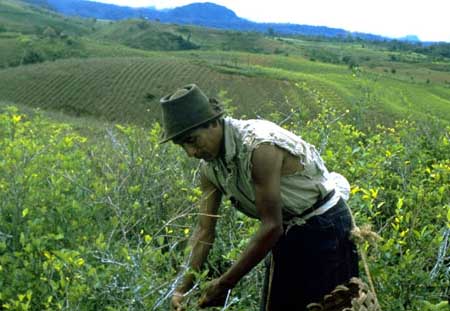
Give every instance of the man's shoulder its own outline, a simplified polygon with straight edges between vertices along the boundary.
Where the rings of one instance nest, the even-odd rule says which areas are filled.
[[[239,128],[262,127],[279,127],[278,125],[270,121],[263,119],[238,119],[230,117],[226,117],[224,118],[225,122],[226,122],[232,126]]]
[[[263,137],[282,130],[278,125],[270,121],[262,119],[241,119],[225,118],[226,122],[236,131],[243,137],[249,136],[258,137]]]
[[[276,144],[283,141],[297,142],[301,140],[299,136],[289,131],[270,121],[262,119],[251,119],[245,120],[228,118],[226,122],[232,127],[239,137],[244,145],[251,145],[256,143],[267,142]]]

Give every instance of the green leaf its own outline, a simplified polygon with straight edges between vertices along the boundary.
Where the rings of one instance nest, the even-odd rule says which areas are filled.
[[[28,215],[29,211],[28,207],[27,209],[26,207],[22,212],[22,217],[26,217]]]
[[[404,199],[402,196],[401,198],[399,198],[396,205],[397,209],[401,209],[403,207]]]

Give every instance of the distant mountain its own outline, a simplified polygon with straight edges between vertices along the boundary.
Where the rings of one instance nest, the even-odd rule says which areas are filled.
[[[171,19],[176,20],[187,22],[205,21],[212,18],[215,19],[211,22],[218,23],[232,23],[230,24],[246,21],[239,17],[231,10],[225,7],[211,3],[193,3],[184,6],[175,8],[167,11],[167,17]]]
[[[397,39],[400,41],[405,41],[413,43],[416,43],[421,42],[418,36],[414,35],[408,35],[404,37]]]
[[[148,8],[144,9],[127,7],[82,0],[23,0],[26,2],[51,9],[62,14],[72,16],[77,16],[85,18],[92,18],[114,20],[118,20],[132,18],[139,18],[150,15],[154,15],[160,13],[157,10]]]
[[[238,17],[233,11],[225,7],[212,3],[194,3],[168,10],[157,10],[153,8],[133,8],[113,5],[84,0],[24,0],[30,3],[51,8],[60,13],[67,15],[89,18],[116,20],[134,18],[142,18],[152,20],[157,20],[165,23],[188,24],[221,29],[244,31],[253,31],[275,34],[315,36],[349,38],[347,37],[360,38],[366,40],[389,40],[389,38],[365,33],[351,32],[342,29],[319,26],[314,26],[284,23],[256,23],[243,18]]]

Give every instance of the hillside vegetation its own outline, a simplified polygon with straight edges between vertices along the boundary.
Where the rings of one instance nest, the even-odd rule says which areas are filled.
[[[180,85],[192,82],[199,84],[211,97],[226,92],[241,114],[253,117],[260,115],[262,110],[279,107],[283,114],[301,103],[303,116],[311,118],[316,110],[309,94],[317,93],[332,105],[350,109],[358,121],[370,111],[369,120],[392,122],[395,118],[411,115],[419,119],[430,113],[445,121],[450,120],[450,63],[444,59],[411,51],[389,50],[387,46],[379,43],[324,41],[301,38],[279,38],[261,34],[214,30],[192,26],[170,25],[142,20],[111,22],[66,18],[18,1],[9,0],[1,4],[6,10],[0,13],[0,19],[4,21],[0,35],[0,65],[6,69],[0,72],[0,95],[3,101],[62,111],[75,115],[88,115],[101,117],[107,120],[149,124],[159,117],[157,103],[159,98]],[[14,24],[23,24],[24,15],[32,22],[17,28]],[[302,88],[293,88],[297,82]],[[67,61],[56,61],[60,59],[72,59]]]
[[[239,114],[255,117],[269,110],[278,110],[285,114],[300,104],[305,117],[311,117],[316,109],[315,104],[311,99],[311,94],[318,94],[331,105],[351,110],[353,117],[388,122],[396,118],[410,115],[419,120],[431,114],[446,122],[450,121],[450,88],[442,83],[412,82],[399,78],[391,73],[376,73],[364,68],[350,69],[346,66],[313,62],[300,57],[287,57],[227,52],[180,52],[168,54],[147,53],[144,58],[91,58],[84,60],[71,59],[7,69],[0,71],[0,96],[6,101],[54,110],[59,110],[76,115],[92,115],[112,121],[132,122],[149,125],[160,117],[158,102],[160,97],[181,85],[194,82],[201,86],[209,95],[219,97],[225,91],[236,106]]]
[[[330,170],[346,175],[351,184],[350,205],[359,225],[370,224],[382,239],[374,245],[366,243],[360,245],[360,253],[366,255],[380,303],[385,311],[448,310],[450,281],[448,270],[450,223],[450,64],[445,45],[418,47],[396,43],[300,37],[278,37],[274,34],[229,31],[146,21],[139,19],[116,22],[68,18],[17,0],[2,0],[0,4],[0,195],[0,310],[166,310],[183,262],[190,252],[184,248],[195,224],[198,201],[201,195],[197,181],[198,165],[172,144],[159,145],[161,136],[159,98],[184,84],[195,82],[210,96],[219,98],[227,113],[239,117],[269,119],[298,134],[318,147]],[[233,263],[259,224],[234,210],[227,199],[221,211],[217,239],[204,273],[196,276],[197,286],[187,297],[187,310],[195,311],[200,287]],[[264,268],[260,265],[241,281],[222,310],[257,311]]]
[[[7,310],[166,310],[179,272],[177,268],[188,254],[182,251],[195,223],[196,204],[201,194],[196,182],[196,164],[188,160],[181,149],[171,144],[160,145],[161,130],[158,124],[146,129],[122,125],[90,126],[83,128],[84,135],[68,124],[48,120],[42,113],[26,115],[13,108],[3,108],[0,114],[0,146],[3,150],[0,163],[0,304]],[[389,127],[380,126],[369,133],[357,130],[349,121],[348,115],[330,108],[317,97],[321,110],[318,117],[307,123],[296,113],[283,125],[318,146],[329,168],[347,176],[352,186],[350,205],[360,225],[371,223],[382,238],[375,247],[365,244],[359,247],[368,255],[371,272],[383,310],[423,311],[425,306],[435,310],[447,307],[449,280],[445,273],[445,241],[450,233],[449,179],[450,175],[450,127],[443,129],[431,123],[425,126],[406,120]],[[227,201],[221,212],[217,241],[208,262],[209,271],[196,277],[200,284],[224,271],[237,257],[245,243],[257,227],[257,223],[236,212]],[[226,309],[237,311],[258,310],[259,295],[263,271],[260,265],[233,290]],[[196,310],[199,290],[189,293],[188,310]],[[281,122],[283,118],[272,117],[274,122]]]
[[[0,23],[2,31],[19,32],[25,34],[36,34],[44,31],[48,26],[71,35],[78,34],[87,34],[90,30],[90,21],[73,18],[68,19],[54,12],[35,6],[30,5],[25,2],[13,0],[3,0],[0,4]]]
[[[251,77],[222,73],[207,66],[202,66],[197,63],[187,61],[182,58],[155,55],[147,58],[110,58],[79,60],[67,60],[9,69],[0,71],[1,97],[7,101],[53,110],[61,110],[73,115],[82,116],[94,116],[105,119],[149,125],[160,117],[158,101],[161,96],[179,86],[195,81],[211,94],[219,95],[226,89],[242,113],[255,116],[272,103],[288,112],[291,107],[285,101],[297,102],[301,95],[292,83],[260,77]]]

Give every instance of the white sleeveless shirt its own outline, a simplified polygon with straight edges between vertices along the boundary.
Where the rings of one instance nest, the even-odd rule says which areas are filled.
[[[329,204],[336,203],[340,196],[339,189],[336,185],[336,180],[343,179],[348,183],[343,176],[335,173],[330,174],[326,168],[322,159],[314,146],[306,142],[296,135],[271,122],[263,120],[239,120],[227,117],[223,119],[224,139],[224,152],[223,156],[208,162],[203,161],[202,172],[212,183],[226,195],[234,198],[239,203],[235,205],[244,214],[254,218],[259,218],[255,204],[255,191],[252,179],[252,165],[251,161],[252,153],[261,143],[269,143],[287,151],[298,158],[301,165],[304,169],[293,174],[281,176],[280,185],[283,219],[285,221],[294,217],[309,208],[335,188],[336,193]]]

